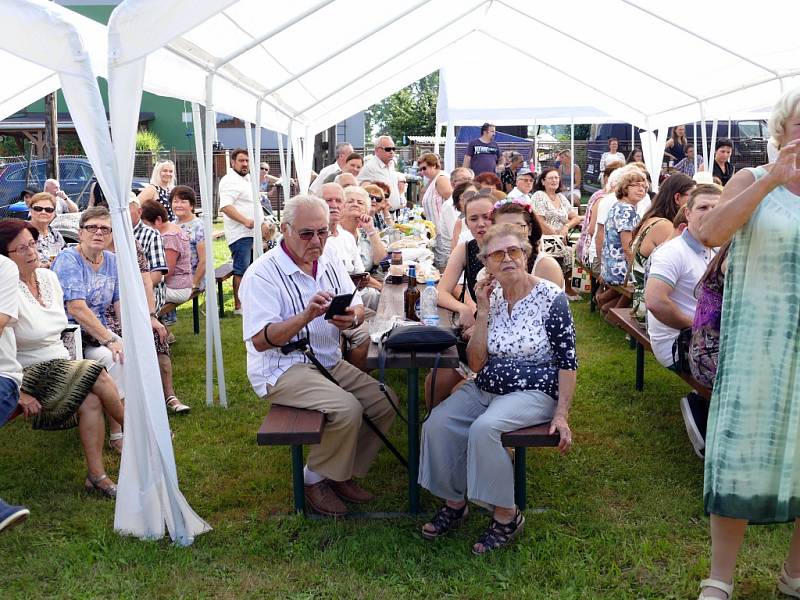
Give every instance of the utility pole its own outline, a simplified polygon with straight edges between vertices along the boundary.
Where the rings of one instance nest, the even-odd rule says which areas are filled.
[[[56,92],[54,92],[45,96],[45,112],[44,116],[45,132],[44,149],[45,169],[47,178],[59,179],[58,158],[57,104]]]

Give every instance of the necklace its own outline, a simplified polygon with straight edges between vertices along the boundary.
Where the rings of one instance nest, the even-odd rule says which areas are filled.
[[[86,260],[92,264],[97,265],[101,264],[101,263],[103,259],[103,255],[101,251],[101,253],[96,261],[90,258],[84,253],[80,247],[78,247],[78,251],[81,256]]]

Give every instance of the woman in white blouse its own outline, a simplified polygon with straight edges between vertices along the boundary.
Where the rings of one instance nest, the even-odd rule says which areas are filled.
[[[124,412],[118,391],[112,379],[100,364],[91,360],[70,360],[69,354],[61,339],[61,333],[67,326],[62,289],[54,272],[39,267],[37,248],[38,230],[30,224],[20,220],[0,221],[0,253],[12,259],[19,270],[18,294],[19,299],[17,320],[13,325],[17,346],[17,359],[23,367],[22,391],[32,398],[25,413],[33,416],[33,429],[58,430],[77,426],[84,449],[88,470],[84,486],[89,491],[95,491],[109,498],[116,497],[116,485],[106,474],[103,462],[102,449],[105,435],[104,410],[122,424]]]
[[[467,515],[467,500],[492,507],[493,513],[490,526],[472,547],[473,554],[482,554],[504,546],[520,535],[525,519],[514,503],[512,460],[501,443],[502,433],[551,421],[550,434],[559,433],[559,449],[566,453],[571,445],[571,433],[567,419],[576,381],[575,333],[566,295],[557,286],[530,273],[527,262],[532,251],[525,229],[510,223],[491,227],[484,237],[480,257],[484,261],[488,275],[476,284],[477,312],[474,329],[467,348],[469,367],[478,374],[475,379],[467,382],[433,410],[423,428],[419,483],[446,503],[422,529],[423,538],[435,539],[460,524]]]

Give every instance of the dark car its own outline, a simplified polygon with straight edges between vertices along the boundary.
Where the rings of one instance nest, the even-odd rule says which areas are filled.
[[[768,162],[766,148],[769,137],[766,120],[734,121],[730,121],[730,132],[727,121],[718,121],[717,138],[731,138],[735,147],[730,161],[737,170],[743,167],[760,165]],[[599,177],[599,164],[602,154],[608,150],[608,139],[615,136],[619,142],[619,151],[627,156],[631,149],[631,139],[632,125],[623,123],[609,123],[592,126],[592,131],[587,146],[587,161],[584,177],[585,181],[596,184]],[[699,147],[702,143],[702,130],[697,126],[697,136],[695,140],[695,124],[689,123],[686,127],[686,136],[689,144]],[[635,147],[641,148],[640,129],[634,127],[635,135]],[[707,143],[710,142],[712,131],[712,122],[706,122]]]
[[[0,162],[0,217],[10,216],[7,208],[20,200],[23,190],[27,188],[42,190],[46,179],[46,171],[45,160],[39,159],[31,161],[29,170],[27,161],[7,163]],[[61,189],[77,204],[80,210],[84,209],[88,203],[91,184],[95,181],[93,169],[88,159],[77,157],[59,158],[59,181]],[[137,193],[146,187],[148,180],[143,178],[134,178],[132,185],[133,191]]]

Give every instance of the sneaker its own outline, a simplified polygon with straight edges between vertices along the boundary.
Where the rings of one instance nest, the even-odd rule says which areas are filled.
[[[239,315],[239,316],[243,315],[243,312],[241,308],[234,310],[234,315]]]
[[[26,507],[10,505],[0,500],[0,532],[19,524],[26,520],[30,513],[30,512]]]
[[[681,399],[680,403],[681,411],[688,436],[697,456],[702,459],[704,458],[705,438],[708,414],[708,403],[704,399],[694,392],[690,392],[687,396]]]

